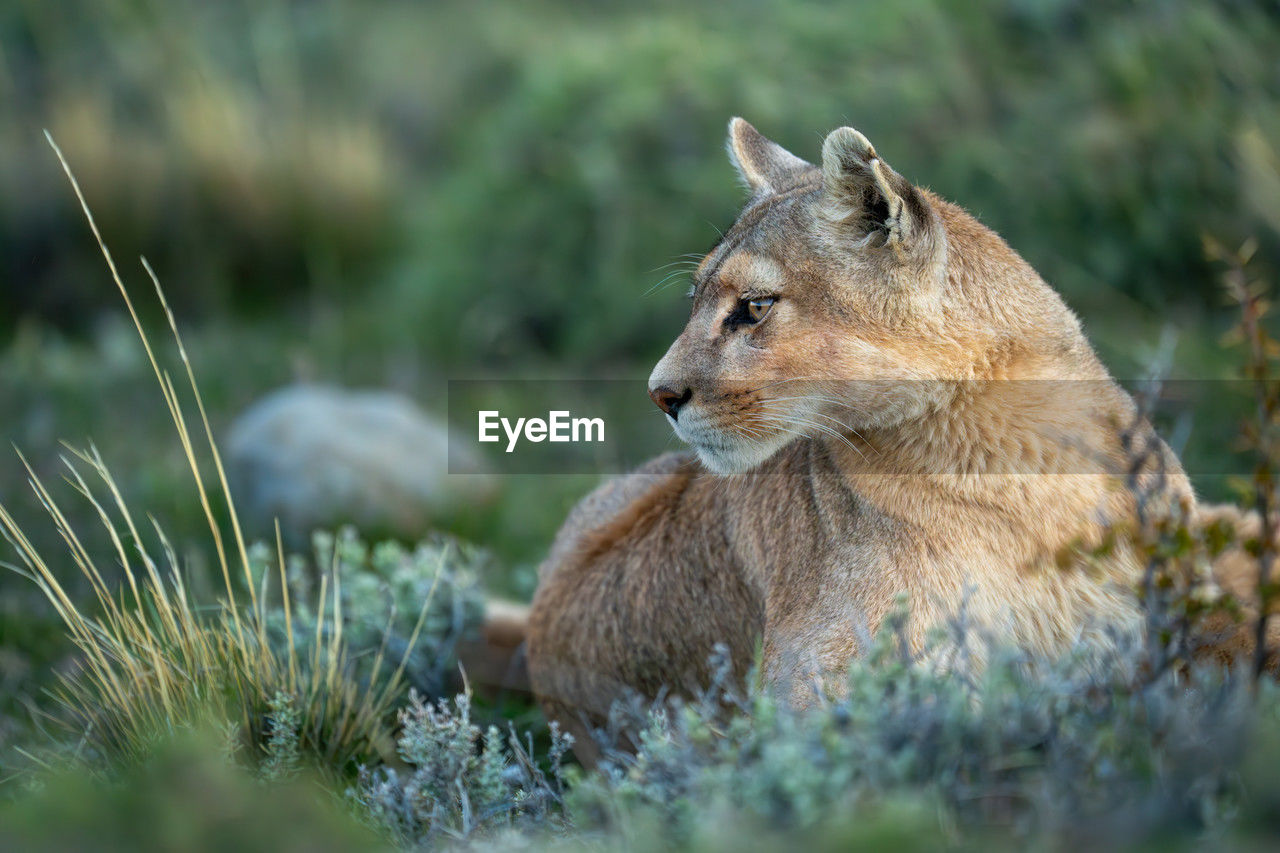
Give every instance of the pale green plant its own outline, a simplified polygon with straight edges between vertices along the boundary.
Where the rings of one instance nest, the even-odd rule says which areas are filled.
[[[560,809],[564,785],[562,762],[573,739],[552,723],[546,770],[535,761],[532,741],[522,742],[513,729],[504,734],[496,725],[483,728],[472,720],[471,695],[466,693],[433,704],[414,693],[408,706],[401,711],[397,752],[405,770],[388,767],[361,768],[358,784],[349,793],[377,825],[389,832],[402,844],[415,847],[443,838],[466,838],[476,834],[490,834],[502,828],[522,827],[543,833],[564,828]]]
[[[371,547],[349,526],[334,534],[318,530],[313,536],[313,550],[310,559],[295,555],[286,559],[286,576],[293,608],[291,625],[280,608],[268,613],[268,639],[283,651],[291,641],[305,656],[317,642],[327,642],[332,622],[308,604],[318,596],[320,579],[327,576],[340,582],[334,587],[343,620],[343,635],[352,654],[355,676],[364,683],[370,679],[379,651],[398,659],[405,656],[404,682],[429,697],[444,695],[451,680],[456,680],[456,648],[459,641],[477,637],[484,612],[484,597],[477,574],[487,555],[479,549],[449,537],[434,535],[411,548],[396,542],[383,542]],[[260,543],[249,549],[255,578],[272,573],[276,550]],[[409,641],[417,628],[417,640],[411,647]]]

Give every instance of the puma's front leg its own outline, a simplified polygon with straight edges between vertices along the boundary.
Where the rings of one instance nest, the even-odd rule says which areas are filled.
[[[607,720],[612,703],[633,695],[649,701],[664,693],[691,694],[705,687],[710,678],[709,662],[717,644],[727,644],[737,677],[742,678],[750,666],[763,621],[761,596],[746,583],[723,538],[723,520],[706,506],[716,483],[695,477],[697,470],[681,457],[662,457],[635,474],[600,489],[585,500],[566,523],[544,568],[529,618],[528,649],[531,684],[548,717],[568,727],[580,745],[574,751],[590,765],[599,754],[583,739]]]
[[[831,614],[828,608],[818,608],[812,611],[791,614],[769,621],[765,631],[762,659],[762,676],[766,687],[793,708],[800,709],[810,707],[823,697],[839,697],[847,692],[847,678],[850,665],[860,655],[865,653],[865,645],[869,636],[864,618],[860,619],[849,613]]]

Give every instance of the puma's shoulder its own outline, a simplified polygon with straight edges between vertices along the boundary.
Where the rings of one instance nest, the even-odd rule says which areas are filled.
[[[687,452],[673,452],[651,459],[632,472],[607,480],[576,504],[555,537],[547,558],[539,568],[540,579],[545,579],[572,555],[588,550],[599,550],[591,544],[609,541],[617,537],[610,532],[630,530],[636,518],[651,510],[654,505],[680,492],[700,467],[692,454]]]

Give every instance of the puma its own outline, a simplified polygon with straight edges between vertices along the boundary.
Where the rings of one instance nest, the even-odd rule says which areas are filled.
[[[531,686],[548,715],[574,732],[580,757],[594,759],[589,731],[622,695],[694,690],[709,677],[708,660],[717,642],[727,645],[736,675],[743,677],[759,650],[765,683],[800,707],[862,652],[865,641],[905,595],[913,646],[963,607],[969,621],[999,640],[1051,655],[1081,643],[1106,644],[1143,627],[1135,590],[1142,576],[1143,558],[1124,542],[1096,549],[1110,527],[1135,517],[1135,482],[1150,513],[1196,512],[1194,493],[1176,457],[1141,420],[1131,397],[1107,374],[1065,303],[1016,252],[964,210],[905,180],[856,129],[840,128],[825,138],[820,166],[810,165],[735,118],[729,126],[728,152],[751,197],[739,217],[695,270],[690,320],[649,378],[650,396],[694,453],[665,455],[589,494],[569,515],[542,567],[526,635]],[[1226,587],[1247,591],[1252,563],[1237,552]],[[1062,554],[1092,550],[1088,565],[1062,566]],[[1140,471],[1130,473],[1135,438],[1146,454]]]

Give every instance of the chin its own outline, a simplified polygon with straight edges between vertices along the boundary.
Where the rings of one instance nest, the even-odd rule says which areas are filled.
[[[727,476],[749,472],[776,454],[781,448],[790,443],[791,436],[787,436],[786,440],[775,442],[737,442],[730,444],[710,444],[690,443],[702,465],[712,473],[722,476]]]

